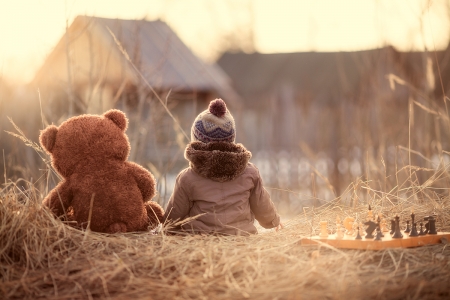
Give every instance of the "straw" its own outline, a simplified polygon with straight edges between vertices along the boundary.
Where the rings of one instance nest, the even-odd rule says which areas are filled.
[[[449,198],[445,191],[436,189],[436,184],[446,173],[444,168],[430,176],[431,181],[425,186],[397,187],[401,193],[396,190],[385,193],[371,189],[366,182],[358,182],[346,191],[354,195],[368,192],[370,199],[360,199],[355,207],[345,205],[340,198],[317,208],[304,210],[302,214],[286,222],[285,228],[277,232],[273,230],[261,230],[260,234],[249,237],[183,235],[177,236],[167,234],[167,225],[158,233],[150,232],[109,235],[75,229],[55,218],[41,203],[40,193],[30,183],[27,190],[13,183],[6,185],[0,194],[0,299],[91,299],[95,298],[132,299],[296,299],[304,298],[339,299],[377,298],[382,299],[447,299],[450,295],[450,250],[446,244],[407,249],[389,249],[378,251],[368,251],[337,249],[330,246],[299,246],[300,238],[319,233],[319,220],[328,220],[330,233],[334,231],[336,216],[365,218],[369,202],[375,215],[380,211],[386,219],[398,213],[404,220],[414,208],[416,220],[432,213],[437,213],[437,227],[439,231],[450,231]],[[408,195],[400,199],[397,194]]]

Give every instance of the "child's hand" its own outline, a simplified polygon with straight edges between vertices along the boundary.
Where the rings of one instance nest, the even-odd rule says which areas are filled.
[[[279,230],[284,228],[284,226],[282,222],[281,221],[277,227],[276,226],[276,231],[280,231]]]

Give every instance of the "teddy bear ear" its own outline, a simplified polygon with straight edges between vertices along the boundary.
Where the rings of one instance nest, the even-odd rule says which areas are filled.
[[[43,147],[48,153],[52,153],[53,148],[55,144],[57,132],[58,132],[58,128],[54,125],[50,125],[45,129],[40,132],[40,136],[39,137],[40,143]]]
[[[128,123],[128,119],[126,117],[125,113],[122,112],[122,111],[115,109],[111,109],[104,114],[105,117],[111,120],[123,131],[125,131],[127,127]]]

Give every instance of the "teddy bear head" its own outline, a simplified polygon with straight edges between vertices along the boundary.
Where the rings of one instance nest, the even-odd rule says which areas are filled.
[[[110,160],[116,160],[125,161],[129,155],[130,149],[130,145],[125,132],[128,124],[128,120],[123,112],[113,109],[102,115],[82,115],[70,118],[61,124],[59,127],[52,125],[41,131],[39,139],[42,146],[52,156],[52,165],[64,178],[72,175],[76,167],[85,164],[97,164],[101,161]]]

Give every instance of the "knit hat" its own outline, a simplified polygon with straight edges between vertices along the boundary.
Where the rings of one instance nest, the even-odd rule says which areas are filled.
[[[195,120],[191,129],[191,141],[200,141],[205,143],[214,142],[235,142],[235,124],[234,119],[231,114],[227,109],[225,102],[221,99],[216,99],[211,101],[208,109],[200,113]]]

